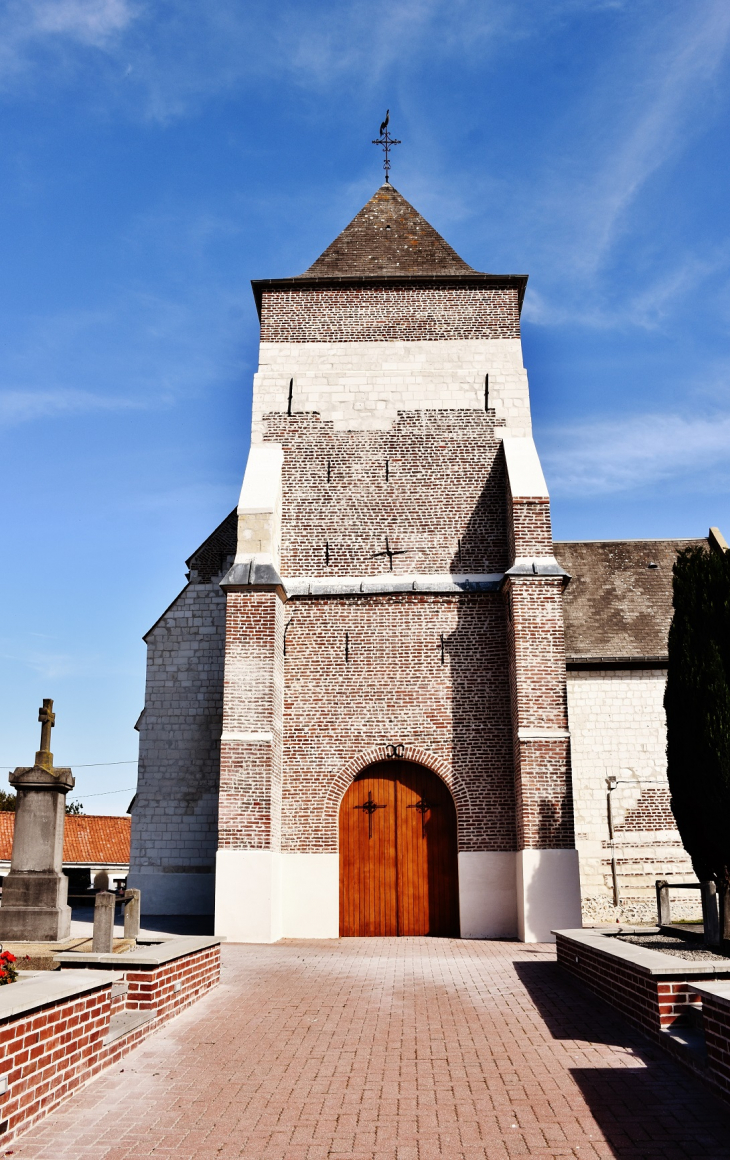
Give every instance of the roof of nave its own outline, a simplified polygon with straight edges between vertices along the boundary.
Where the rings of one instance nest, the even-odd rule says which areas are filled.
[[[129,863],[131,818],[127,816],[66,815],[65,820],[63,851],[63,863],[90,863],[94,865],[125,865]],[[11,859],[15,814],[11,811],[0,811],[0,860],[6,861]]]
[[[354,218],[300,278],[353,276],[360,277],[454,275],[476,273],[392,185],[384,183]]]
[[[567,658],[599,658],[666,657],[668,632],[672,616],[672,568],[679,551],[685,547],[707,545],[707,539],[556,542],[554,548],[556,559],[571,577],[564,594],[566,649]]]

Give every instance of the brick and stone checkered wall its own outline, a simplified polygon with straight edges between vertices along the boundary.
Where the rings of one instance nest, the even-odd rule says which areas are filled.
[[[393,573],[501,572],[508,565],[504,462],[492,412],[455,410],[449,411],[401,412],[389,431],[341,432],[312,415],[268,416],[267,438],[284,446],[281,568],[283,576],[367,576],[388,573],[388,559],[382,554],[387,534],[390,547],[408,553],[394,557]]]
[[[261,341],[306,343],[411,340],[437,342],[470,339],[520,339],[518,290],[514,288],[495,288],[420,284],[416,287],[408,285],[301,288],[263,292],[261,309]]]
[[[252,442],[260,442],[265,436],[264,416],[273,413],[286,414],[291,381],[293,413],[316,413],[337,430],[391,430],[399,411],[462,410],[485,410],[485,375],[489,376],[489,405],[495,412],[497,422],[514,435],[528,435],[531,430],[528,385],[519,339],[480,338],[436,343],[423,341],[283,343],[261,342],[258,371],[254,377]]]
[[[655,879],[692,881],[695,876],[671,815],[666,774],[666,732],[663,702],[666,674],[664,670],[598,671],[569,671],[567,684],[576,822],[576,845],[580,853],[584,922],[656,922]],[[610,841],[608,832],[606,779],[614,776],[619,784],[612,794],[620,905],[613,906]],[[700,917],[699,894],[684,891],[671,895],[672,912],[675,917]]]

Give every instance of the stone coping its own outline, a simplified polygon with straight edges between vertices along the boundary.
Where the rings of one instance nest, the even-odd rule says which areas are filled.
[[[658,928],[643,928],[622,926],[617,929],[613,928],[595,929],[568,929],[551,931],[555,936],[559,935],[572,946],[599,951],[603,954],[631,965],[641,973],[652,977],[677,976],[684,978],[709,975],[730,976],[730,958],[725,965],[709,961],[684,959],[658,951],[619,941],[615,936],[619,934],[635,934],[658,933]]]
[[[414,592],[426,594],[462,594],[466,592],[498,592],[504,573],[446,574],[387,574],[361,577],[317,577],[283,578],[283,584],[288,598],[307,596],[365,596],[409,593]]]
[[[710,998],[721,1006],[730,1007],[730,980],[726,981],[706,982],[699,984],[693,984],[693,990],[704,997]]]
[[[224,940],[217,936],[175,936],[168,938],[163,937],[152,939],[138,940],[136,949],[120,953],[97,953],[82,951],[73,951],[56,954],[54,961],[64,967],[79,966],[83,964],[92,964],[106,968],[125,970],[131,967],[152,968],[162,965],[170,961],[219,945]]]
[[[62,972],[41,971],[37,972],[28,972],[28,978],[23,978],[24,972],[20,972],[17,982],[0,987],[0,1021],[7,1020],[39,1008],[78,996],[121,979],[122,975],[105,971],[83,970],[70,970]]]

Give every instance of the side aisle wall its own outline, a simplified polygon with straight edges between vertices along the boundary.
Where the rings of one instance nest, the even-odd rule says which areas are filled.
[[[214,899],[214,875],[217,839],[219,760],[222,711],[226,599],[216,579],[206,584],[189,584],[146,637],[148,650],[145,710],[139,725],[140,737],[138,788],[133,808],[129,886],[141,889],[143,914],[212,914]]]
[[[694,880],[691,862],[683,848],[672,816],[666,774],[666,734],[663,704],[666,670],[569,671],[567,687],[571,737],[576,836],[580,859],[583,921],[587,924],[606,922],[656,922],[655,882],[657,878],[686,882]],[[607,778],[615,778],[617,783],[611,795],[615,832],[615,849],[619,905],[614,907],[611,850],[608,827]],[[672,914],[677,917],[700,917],[699,898],[692,892],[677,892],[672,898]]]

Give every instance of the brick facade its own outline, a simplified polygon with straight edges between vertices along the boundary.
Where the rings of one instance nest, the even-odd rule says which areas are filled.
[[[512,288],[498,289],[456,286],[419,286],[415,288],[410,286],[340,287],[263,292],[261,313],[261,341],[266,342],[385,342],[396,340],[437,342],[478,338],[504,339],[520,337],[518,291]]]
[[[285,663],[284,733],[286,737],[282,810],[282,848],[289,850],[336,851],[339,804],[353,777],[365,766],[359,759],[378,746],[380,760],[388,743],[402,744],[420,754],[419,760],[442,775],[456,799],[460,850],[515,850],[515,832],[510,713],[503,598],[499,595],[454,596],[400,595],[354,599],[295,599],[286,606],[291,619]],[[349,660],[345,656],[345,633],[349,641]],[[444,663],[441,659],[441,635],[444,639]]]
[[[268,415],[266,439],[282,445],[284,452],[281,570],[284,577],[315,576],[331,577],[381,575],[390,569],[384,554],[386,534],[392,547],[403,554],[393,557],[393,574],[503,572],[507,564],[507,514],[504,501],[505,473],[493,412],[456,410],[402,411],[389,431],[337,431],[314,415]]]

